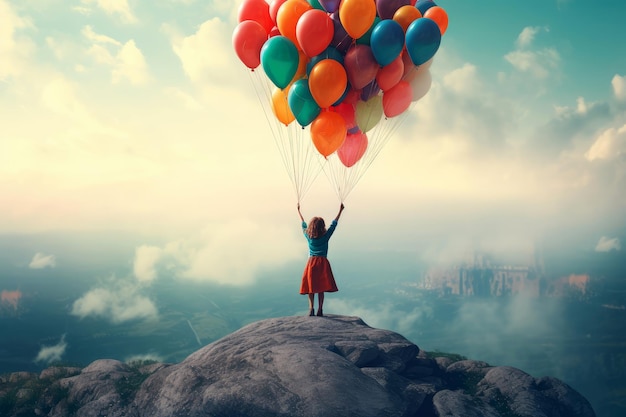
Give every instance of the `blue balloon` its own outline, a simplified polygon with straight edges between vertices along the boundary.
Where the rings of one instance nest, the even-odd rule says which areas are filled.
[[[418,18],[409,25],[406,32],[406,48],[410,58],[414,65],[420,65],[431,59],[437,51],[441,42],[441,33],[439,27],[433,20],[426,18]]]
[[[333,47],[329,46],[328,48],[318,55],[311,58],[307,64],[306,71],[308,77],[312,69],[315,65],[322,60],[327,59],[332,59],[337,61],[343,65],[344,61],[343,54]]]
[[[319,114],[322,111],[315,101],[310,91],[307,79],[302,79],[295,81],[289,90],[288,97],[288,104],[291,111],[300,125],[304,127],[310,124]]]
[[[417,0],[415,6],[421,13],[423,15],[428,9],[437,5],[434,1],[430,0]]]
[[[370,40],[370,46],[376,60],[381,66],[385,66],[389,64],[397,58],[404,48],[405,38],[404,30],[400,24],[394,20],[386,19],[379,22],[373,29]]]

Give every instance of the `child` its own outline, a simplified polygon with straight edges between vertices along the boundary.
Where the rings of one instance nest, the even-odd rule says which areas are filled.
[[[309,304],[309,316],[314,316],[314,300],[315,294],[318,294],[318,307],[317,316],[323,316],[323,312],[324,292],[334,292],[338,291],[327,255],[328,249],[328,242],[336,227],[344,207],[343,202],[336,217],[331,223],[330,227],[326,230],[325,223],[322,217],[313,217],[308,226],[303,217],[300,210],[300,205],[297,206],[299,215],[302,222],[303,233],[308,242],[309,248],[309,257],[303,273],[300,294],[308,294]]]

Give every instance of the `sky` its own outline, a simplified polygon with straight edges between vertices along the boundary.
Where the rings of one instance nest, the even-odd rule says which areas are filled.
[[[140,291],[167,271],[183,280],[216,282],[236,286],[254,283],[260,273],[306,257],[296,209],[297,200],[254,90],[255,79],[238,59],[231,44],[240,1],[161,0],[157,2],[133,0],[0,0],[0,237],[8,241],[18,236],[42,237],[41,244],[9,262],[13,266],[50,271],[83,256],[80,246],[100,245],[101,256],[123,246],[130,265],[128,275],[93,288],[73,304],[72,314],[109,316],[112,321],[155,316],[157,307]],[[598,2],[563,0],[523,2],[440,0],[450,22],[430,69],[432,84],[427,94],[410,108],[406,118],[346,200],[340,227],[332,242],[339,252],[401,252],[435,261],[451,259],[470,248],[487,251],[532,252],[538,239],[597,252],[624,251],[626,236],[626,34],[622,20],[626,6],[621,0]],[[334,217],[340,202],[322,175],[302,201],[304,216]],[[1,302],[13,305],[22,296],[15,286],[4,285]],[[63,236],[80,236],[84,244],[65,250]],[[125,239],[123,244],[109,237],[117,233]],[[61,236],[52,243],[42,236]]]

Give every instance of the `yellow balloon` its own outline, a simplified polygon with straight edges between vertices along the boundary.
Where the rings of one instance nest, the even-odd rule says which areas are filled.
[[[278,88],[275,88],[272,94],[271,101],[273,113],[280,122],[287,126],[296,119],[292,112],[288,104],[288,91],[291,86],[291,83],[289,86],[282,90]]]

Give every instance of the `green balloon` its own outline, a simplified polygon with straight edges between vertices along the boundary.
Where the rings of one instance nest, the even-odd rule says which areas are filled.
[[[362,132],[367,132],[377,125],[383,115],[382,95],[376,95],[366,101],[359,101],[356,106],[355,111],[355,118],[358,126]]]
[[[366,33],[356,40],[356,43],[359,44],[370,45],[371,33],[372,35],[373,30],[377,24],[377,23],[381,21],[380,17],[376,16],[374,21]]]
[[[317,9],[325,11],[325,10],[321,4],[320,4],[318,0],[307,0],[308,3],[315,9]]]
[[[291,111],[298,122],[303,127],[309,125],[320,114],[321,110],[315,101],[310,91],[307,79],[299,79],[290,87],[288,95],[288,103]]]
[[[297,71],[299,63],[299,54],[297,49],[293,42],[284,36],[274,36],[265,42],[261,50],[261,62],[263,69],[268,77],[274,84],[278,88],[283,89],[288,86],[295,75]]]

